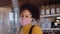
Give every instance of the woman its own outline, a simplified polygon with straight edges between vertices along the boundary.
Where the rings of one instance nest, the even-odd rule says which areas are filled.
[[[42,34],[42,32],[41,28],[37,25],[32,25],[32,23],[33,19],[38,20],[39,20],[40,16],[39,8],[34,4],[27,3],[23,4],[20,8],[20,20],[19,20],[22,27],[20,31],[20,27],[19,30],[18,28],[16,34],[19,34],[17,33],[22,34]]]

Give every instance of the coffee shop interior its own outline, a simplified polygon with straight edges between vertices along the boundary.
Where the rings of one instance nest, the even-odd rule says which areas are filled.
[[[37,6],[38,4],[38,6],[40,10],[40,20],[38,20],[38,22],[40,26],[42,29],[43,34],[60,34],[60,0],[0,0],[0,34],[15,34],[16,33],[16,29],[18,25],[19,27],[18,23],[19,24],[18,22],[19,14],[20,9],[19,11],[20,8],[18,7],[27,2],[30,3],[28,2],[33,3],[35,3]],[[35,24],[37,23],[32,23]],[[34,22],[36,22],[35,20]]]

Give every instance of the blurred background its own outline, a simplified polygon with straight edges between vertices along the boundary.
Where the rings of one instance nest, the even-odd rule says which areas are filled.
[[[38,22],[43,31],[43,34],[60,34],[60,0],[0,0],[0,34],[15,34],[16,33],[16,29],[19,25],[18,19],[19,17],[19,12],[20,10],[19,11],[20,8],[18,7],[25,3],[28,2],[34,3],[37,4],[40,9],[40,20]],[[35,22],[37,21],[33,21]],[[34,24],[36,23],[32,23]]]

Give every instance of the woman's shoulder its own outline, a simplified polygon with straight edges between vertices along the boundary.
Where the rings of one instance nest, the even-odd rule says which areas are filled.
[[[35,25],[33,29],[33,34],[42,34],[42,29],[39,27],[41,26]]]
[[[40,27],[40,26],[36,24],[36,25],[33,26],[35,27]]]
[[[42,28],[38,25],[34,25],[34,28],[32,29],[40,29]]]

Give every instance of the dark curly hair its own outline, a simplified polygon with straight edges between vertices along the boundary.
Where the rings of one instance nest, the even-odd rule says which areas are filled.
[[[29,11],[31,14],[33,18],[37,20],[40,19],[40,11],[37,5],[35,4],[27,3],[25,3],[21,5],[20,8],[20,13],[24,10],[29,10]]]

